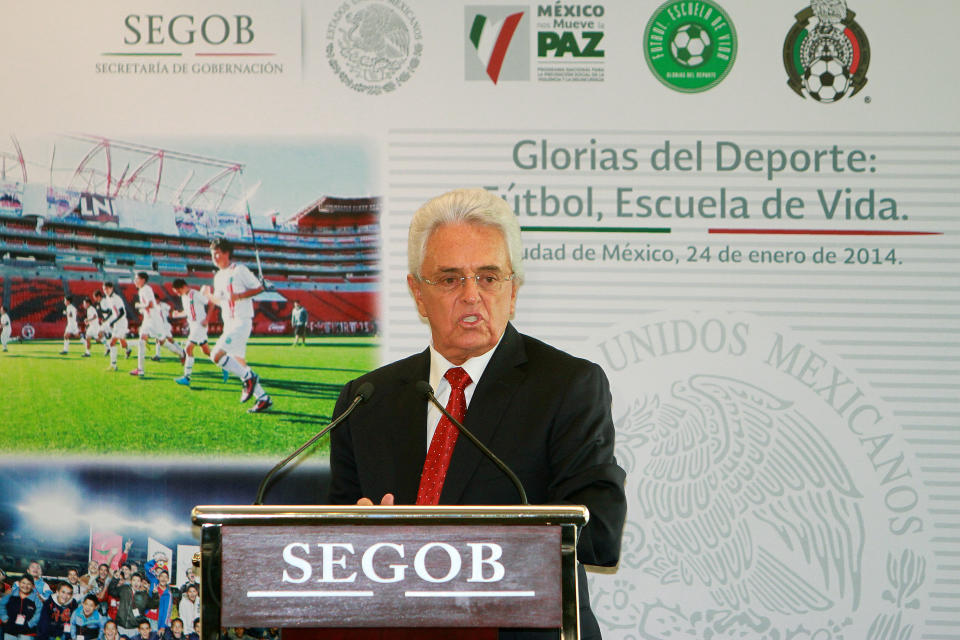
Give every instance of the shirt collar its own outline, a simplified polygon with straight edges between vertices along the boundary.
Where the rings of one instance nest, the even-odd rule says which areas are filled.
[[[441,384],[447,384],[444,375],[449,369],[458,366],[451,363],[437,351],[431,341],[430,347],[430,384],[436,393]],[[465,370],[470,377],[472,385],[476,385],[479,381],[504,335],[505,331],[501,335],[496,345],[485,353],[469,359],[459,366]]]

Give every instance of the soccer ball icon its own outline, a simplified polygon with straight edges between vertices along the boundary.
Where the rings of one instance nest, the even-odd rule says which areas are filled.
[[[674,34],[670,47],[673,58],[680,64],[687,67],[695,67],[703,64],[710,54],[711,37],[699,24],[689,23],[680,27]]]
[[[816,59],[804,72],[804,83],[810,96],[819,102],[828,103],[834,102],[842,97],[849,87],[850,81],[849,75],[841,62],[837,59],[829,56]]]

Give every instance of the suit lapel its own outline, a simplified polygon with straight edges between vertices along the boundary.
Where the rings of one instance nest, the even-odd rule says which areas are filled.
[[[502,340],[483,374],[469,405],[463,424],[483,443],[488,446],[502,423],[504,415],[525,376],[524,372],[517,367],[527,361],[520,334],[508,323]],[[440,504],[459,504],[465,490],[479,463],[487,458],[461,433],[456,443],[440,498]],[[493,451],[499,458],[503,452]]]
[[[427,410],[426,401],[416,390],[416,381],[429,379],[429,349],[412,361],[411,367],[402,373],[398,382],[399,386],[394,415],[385,416],[385,420],[390,424],[391,444],[390,458],[395,462],[395,490],[398,504],[415,504],[420,477],[426,454],[426,420]]]

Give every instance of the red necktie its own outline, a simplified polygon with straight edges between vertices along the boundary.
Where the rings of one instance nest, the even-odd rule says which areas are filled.
[[[429,446],[422,473],[416,503],[422,505],[434,505],[439,504],[440,495],[459,430],[446,416],[442,416]],[[466,403],[464,388],[471,383],[471,379],[464,369],[457,366],[448,370],[444,376],[451,386],[451,392],[445,409],[461,423],[466,413]]]

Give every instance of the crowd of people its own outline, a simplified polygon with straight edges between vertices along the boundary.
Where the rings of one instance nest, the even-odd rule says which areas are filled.
[[[76,569],[69,569],[66,576],[52,578],[44,576],[39,561],[33,561],[19,577],[9,577],[0,570],[0,591],[4,592],[0,604],[0,640],[100,640],[118,640],[122,638],[152,640],[199,639],[200,596],[199,583],[193,570],[188,572],[186,581],[178,587],[171,585],[169,572],[158,558],[147,562],[141,570],[136,563],[127,562],[125,553],[118,568],[112,571],[109,565],[91,562],[83,575]]]
[[[75,569],[69,569],[66,576],[52,578],[43,575],[40,562],[33,561],[20,576],[10,576],[0,568],[0,640],[200,640],[200,583],[194,570],[190,568],[183,583],[173,586],[164,556],[155,557],[142,566],[127,560],[128,543],[117,568],[112,570],[109,565],[90,562],[83,576]],[[221,629],[221,637],[230,640],[276,640],[278,633],[276,629]]]

